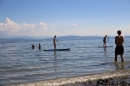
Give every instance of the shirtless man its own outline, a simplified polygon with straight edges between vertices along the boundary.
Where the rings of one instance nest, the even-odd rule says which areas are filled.
[[[105,37],[103,39],[104,46],[106,47],[106,41],[107,35],[105,35]]]
[[[56,49],[56,42],[58,42],[56,38],[56,37],[55,35],[53,39],[54,49]]]
[[[118,30],[117,32],[118,36],[115,37],[115,42],[116,46],[115,51],[115,62],[117,62],[117,58],[119,54],[121,57],[121,61],[124,62],[124,56],[123,58],[124,50],[123,44],[124,42],[124,38],[121,34],[121,30]]]

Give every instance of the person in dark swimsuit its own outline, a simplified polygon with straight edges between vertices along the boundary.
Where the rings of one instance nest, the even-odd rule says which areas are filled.
[[[58,42],[56,38],[56,37],[55,35],[53,39],[54,49],[56,49],[56,42]]]
[[[35,47],[32,43],[31,46],[32,44],[32,49],[36,48]]]
[[[106,47],[106,41],[107,35],[105,35],[105,37],[103,39],[104,46]]]
[[[41,46],[39,42],[39,48],[38,46],[39,50],[41,50]]]
[[[117,58],[119,54],[121,57],[121,61],[124,62],[124,56],[123,58],[124,50],[123,44],[124,42],[124,38],[121,34],[121,30],[118,30],[117,33],[119,35],[115,37],[115,45],[116,43],[115,52],[115,62],[117,62]]]

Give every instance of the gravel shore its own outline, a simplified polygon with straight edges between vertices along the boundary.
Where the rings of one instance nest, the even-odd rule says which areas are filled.
[[[87,75],[72,77],[68,78],[64,78],[54,79],[42,81],[33,82],[25,83],[17,84],[5,85],[8,86],[130,86],[130,70],[121,70],[119,71],[120,70],[116,71],[110,72],[95,74]]]
[[[71,84],[61,85],[59,86],[130,86],[130,76],[124,76],[122,77],[116,77],[104,79],[93,80],[82,82],[77,82],[72,84],[71,82]]]

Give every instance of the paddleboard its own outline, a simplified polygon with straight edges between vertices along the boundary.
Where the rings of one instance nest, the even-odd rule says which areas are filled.
[[[98,46],[98,48],[103,48],[112,47],[114,46]]]
[[[69,48],[65,48],[63,49],[46,49],[42,51],[69,51],[71,49]]]

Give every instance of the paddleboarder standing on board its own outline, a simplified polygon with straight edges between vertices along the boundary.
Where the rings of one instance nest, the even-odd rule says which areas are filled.
[[[123,58],[124,50],[123,44],[124,42],[124,38],[121,34],[121,30],[118,30],[117,32],[118,36],[115,37],[115,42],[116,46],[115,51],[115,62],[117,62],[117,56],[120,55],[121,57],[121,61],[124,62],[124,56]]]
[[[106,47],[106,41],[107,35],[105,35],[105,37],[103,39],[104,46]]]
[[[53,39],[54,49],[56,49],[56,42],[58,42],[56,38],[56,34]]]

